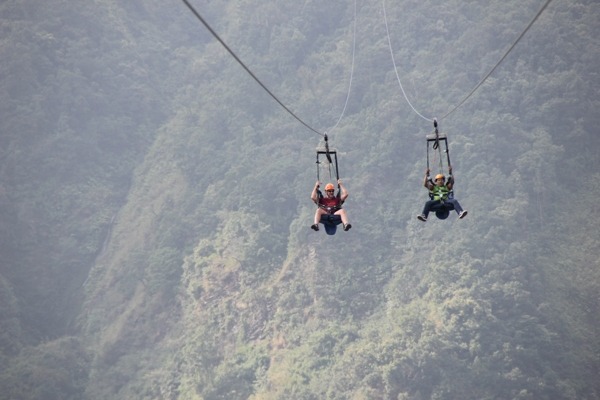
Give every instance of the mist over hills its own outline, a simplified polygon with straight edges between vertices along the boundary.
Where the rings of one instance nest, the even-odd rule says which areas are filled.
[[[413,107],[427,118],[442,116],[459,103],[500,58],[543,4],[539,1],[478,2],[411,0],[384,4],[390,36],[388,40],[381,1],[349,1],[246,1],[193,3],[224,40],[272,92],[301,119],[328,137],[339,156],[341,178],[351,194],[345,206],[354,228],[332,236],[310,230],[314,209],[309,196],[316,179],[315,150],[323,141],[282,109],[235,61],[181,2],[70,2],[53,0],[37,3],[6,0],[0,8],[0,399],[600,399],[599,285],[600,275],[596,204],[600,191],[598,64],[600,7],[595,1],[552,2],[502,64],[465,104],[439,123],[448,135],[458,198],[470,214],[464,219],[417,221],[427,194],[421,183],[426,166],[425,138],[433,124],[416,114],[401,93],[398,77]]]

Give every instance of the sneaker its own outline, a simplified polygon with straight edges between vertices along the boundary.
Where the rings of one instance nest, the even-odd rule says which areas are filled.
[[[416,217],[421,221],[425,222],[427,221],[427,217],[423,214],[419,215]]]
[[[459,215],[459,219],[461,219],[465,217],[468,213],[468,211],[464,210],[462,211],[461,211]]]
[[[348,224],[344,224],[344,228],[343,226],[344,231],[347,231],[351,229],[352,226],[349,222]]]
[[[318,224],[313,224],[312,226],[311,224],[311,229],[313,229],[315,231],[319,231],[319,227]]]

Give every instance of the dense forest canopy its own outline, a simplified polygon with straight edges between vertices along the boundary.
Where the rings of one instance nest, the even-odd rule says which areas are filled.
[[[331,236],[309,230],[315,209],[309,196],[316,179],[315,152],[324,139],[298,122],[259,86],[181,2],[73,2],[4,0],[0,8],[0,399],[447,399],[600,399],[600,276],[597,201],[600,191],[599,125],[600,5],[595,0],[553,1],[495,71],[462,106],[440,121],[440,130],[448,136],[458,199],[469,212],[467,218],[416,220],[428,196],[422,184],[426,166],[425,136],[433,130],[431,119],[450,112],[507,51],[545,2],[537,0],[495,2],[414,0],[385,1],[190,1],[220,36],[277,98],[311,127],[328,136],[339,157],[341,177],[350,194],[345,206],[354,228]]]

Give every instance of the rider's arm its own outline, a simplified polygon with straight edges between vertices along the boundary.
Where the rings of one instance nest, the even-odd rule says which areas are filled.
[[[316,203],[318,203],[318,190],[320,186],[320,182],[319,184],[318,180],[315,184],[315,185],[311,194],[311,200]]]
[[[427,169],[424,177],[423,186],[429,190],[431,190],[432,186],[433,186],[430,180],[430,176],[429,175],[430,171],[431,170]]]
[[[454,184],[454,178],[452,174],[452,168],[453,167],[449,166],[449,175],[448,180],[446,185],[449,190],[452,190],[452,188]]]
[[[344,202],[348,196],[348,193],[346,189],[343,185],[340,179],[338,179],[338,184],[340,188],[341,193],[340,194],[340,198],[341,202]]]

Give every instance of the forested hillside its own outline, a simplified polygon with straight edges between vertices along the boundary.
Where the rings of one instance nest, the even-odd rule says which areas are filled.
[[[494,2],[414,0],[390,1],[189,1],[267,88],[314,132],[287,112],[242,68],[181,1],[91,2],[4,0],[0,8],[0,400],[133,399],[208,400],[225,399],[474,399],[600,399],[600,249],[596,206],[600,191],[599,41],[600,5],[596,0],[553,1],[492,74],[462,106],[455,108],[508,50],[546,1],[536,0]],[[456,182],[455,195],[469,212],[467,218],[416,220],[428,196],[422,184],[427,162],[425,135],[432,132],[434,116],[448,138]],[[323,145],[323,132],[338,153],[341,178],[350,193],[345,207],[354,228],[331,236],[310,230],[315,209],[309,197],[316,180],[315,149]],[[320,175],[324,183],[336,178]]]

